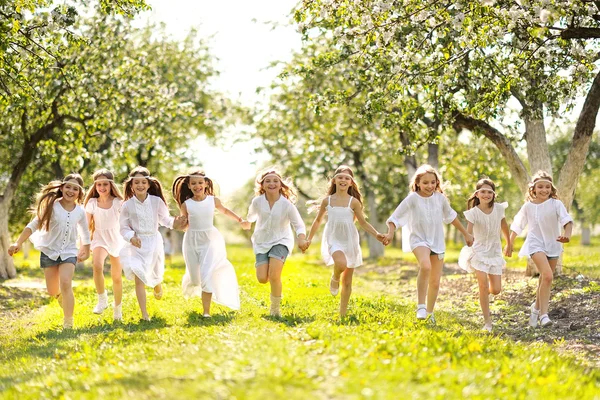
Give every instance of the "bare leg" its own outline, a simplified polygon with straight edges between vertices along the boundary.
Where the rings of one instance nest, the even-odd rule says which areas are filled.
[[[51,267],[43,268],[45,277],[47,290],[50,296],[57,298],[60,293],[60,287],[59,270],[58,266],[53,266]]]
[[[436,300],[438,295],[443,266],[443,259],[439,260],[438,255],[430,256],[431,270],[428,286],[427,293],[427,313],[433,313],[434,308]]]
[[[75,269],[75,265],[70,263],[65,263],[58,266],[59,277],[60,283],[60,288],[63,298],[63,304],[64,316],[65,320],[72,319],[73,317],[74,307],[75,301],[73,292],[72,287],[72,281]]]
[[[281,297],[282,291],[282,285],[281,276],[284,263],[283,261],[276,258],[269,258],[268,274],[268,278],[270,283],[271,289],[271,294],[276,297]]]
[[[354,269],[352,268],[346,268],[342,274],[341,279],[342,286],[341,289],[340,313],[341,317],[346,316],[349,301],[352,291],[352,281]]]
[[[548,313],[549,303],[554,270],[556,267],[557,260],[553,260],[549,262],[546,256],[543,252],[538,252],[533,254],[532,258],[540,274],[536,305],[537,305],[541,316]]]
[[[212,293],[204,292],[203,290],[202,294],[203,314],[203,315],[208,316],[210,315],[210,309],[212,297]]]
[[[258,282],[264,284],[268,282],[269,282],[269,265],[267,262],[266,264],[262,264],[257,267],[256,268],[256,275]]]
[[[419,266],[419,270],[417,278],[417,290],[418,304],[425,304],[427,295],[427,290],[429,278],[431,270],[430,249],[426,247],[416,247],[413,251],[417,259]]]
[[[485,324],[487,325],[491,325],[491,319],[489,307],[489,290],[490,284],[488,281],[488,274],[482,271],[476,270],[476,276],[478,281],[479,289],[479,298]]]
[[[142,314],[142,318],[145,320],[149,320],[149,316],[147,311],[146,302],[146,297],[145,284],[135,275],[135,287],[136,295],[140,309]]]
[[[496,295],[500,293],[502,288],[501,277],[501,275],[490,275],[492,274],[488,275],[489,281],[489,290],[491,294]]]
[[[114,302],[116,306],[120,305],[122,301],[122,268],[119,257],[114,257],[110,256],[111,268],[111,275],[113,286],[113,290]]]
[[[93,250],[92,262],[93,272],[93,278],[97,293],[101,294],[105,293],[105,285],[103,271],[103,266],[108,253],[103,247],[98,247]]]

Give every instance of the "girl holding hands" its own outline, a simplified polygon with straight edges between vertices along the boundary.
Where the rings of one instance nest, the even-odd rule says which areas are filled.
[[[417,259],[419,266],[417,281],[417,293],[418,301],[416,314],[417,320],[424,320],[429,317],[431,321],[436,322],[433,315],[435,303],[437,299],[442,272],[445,247],[443,224],[452,223],[463,235],[468,246],[473,245],[473,237],[465,228],[457,218],[457,214],[451,207],[441,187],[441,180],[437,171],[429,165],[423,165],[417,169],[411,181],[410,188],[411,192],[399,205],[387,221],[388,229],[384,244],[390,244],[397,227],[403,226],[403,251],[412,251]]]
[[[249,230],[252,222],[256,222],[255,230],[251,238],[256,259],[255,263],[257,280],[263,284],[269,282],[271,287],[271,295],[270,316],[281,316],[280,306],[282,293],[282,286],[281,275],[286,258],[291,252],[294,245],[294,238],[290,225],[292,225],[298,238],[298,246],[302,249],[306,248],[305,234],[306,228],[295,205],[296,195],[291,184],[283,179],[278,171],[274,169],[270,169],[256,176],[256,197],[252,200],[248,213],[247,221],[242,222],[242,229]]]
[[[338,294],[341,280],[340,316],[346,316],[350,296],[352,291],[352,280],[354,269],[362,265],[362,254],[360,246],[358,231],[353,221],[357,219],[362,228],[382,242],[385,236],[377,231],[365,218],[363,212],[362,196],[354,178],[353,172],[350,167],[343,165],[336,169],[333,177],[330,181],[326,196],[318,207],[318,214],[313,223],[306,243],[302,250],[304,251],[308,248],[322,221],[323,217],[327,212],[328,218],[321,243],[321,254],[327,266],[334,265],[333,271],[328,288],[334,297]]]
[[[86,260],[90,254],[90,237],[85,212],[79,204],[84,198],[83,180],[79,174],[69,174],[61,181],[53,181],[43,187],[37,198],[35,209],[35,217],[25,228],[16,242],[9,247],[8,254],[12,256],[19,251],[23,243],[29,238],[40,252],[40,265],[44,272],[48,294],[57,299],[63,310],[64,314],[63,329],[72,329],[74,320],[73,316],[75,300],[72,288],[72,284],[76,263]],[[82,245],[81,249],[77,250],[78,231]]]
[[[158,300],[162,298],[163,293],[161,285],[164,273],[164,249],[162,237],[158,230],[159,224],[171,229],[182,229],[187,223],[185,216],[171,217],[166,202],[161,183],[155,178],[151,176],[147,168],[137,166],[131,171],[124,184],[125,201],[122,206],[120,217],[120,232],[127,243],[120,252],[120,256],[125,276],[129,279],[135,281],[136,296],[141,310],[143,320],[150,321],[146,306],[146,297],[145,286],[154,287],[154,297]]]
[[[514,239],[528,226],[527,237],[519,253],[521,257],[525,256],[532,259],[540,273],[536,298],[530,308],[529,326],[536,327],[539,322],[542,327],[552,324],[548,314],[550,295],[554,272],[559,258],[563,250],[562,243],[568,243],[572,234],[573,220],[567,211],[563,203],[558,199],[557,192],[550,175],[544,171],[538,171],[532,178],[529,188],[529,192],[526,201],[517,214],[510,228],[511,229],[510,244],[514,243]],[[561,228],[565,230],[561,235]]]

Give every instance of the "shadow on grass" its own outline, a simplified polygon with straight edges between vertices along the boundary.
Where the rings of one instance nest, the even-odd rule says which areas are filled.
[[[299,325],[313,322],[316,319],[315,316],[309,315],[311,316],[301,316],[293,314],[283,314],[279,317],[268,315],[264,315],[261,317],[265,320],[278,323],[285,325],[289,327],[294,327]]]
[[[223,314],[214,314],[209,318],[203,316],[203,314],[196,311],[188,312],[187,319],[187,326],[213,326],[218,325],[222,326],[228,324],[233,320],[235,316],[235,312],[227,312]]]

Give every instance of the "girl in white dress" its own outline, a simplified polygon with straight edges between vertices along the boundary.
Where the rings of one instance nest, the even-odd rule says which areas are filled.
[[[528,227],[527,237],[519,253],[521,257],[530,257],[535,264],[540,274],[535,302],[530,306],[530,326],[537,327],[538,321],[543,327],[552,323],[548,316],[548,311],[553,274],[560,256],[563,251],[562,243],[568,243],[572,234],[573,220],[567,211],[563,203],[558,199],[557,192],[550,175],[544,171],[538,171],[533,177],[529,189],[527,200],[517,214],[510,228],[511,232],[510,240],[512,245],[517,235],[521,234],[526,227]],[[561,227],[565,229],[561,235]]]
[[[354,223],[355,217],[364,230],[383,242],[385,236],[377,231],[365,218],[363,212],[362,196],[354,178],[353,172],[350,167],[343,165],[337,168],[327,190],[327,195],[320,203],[318,207],[318,213],[311,227],[306,244],[302,250],[305,251],[309,246],[321,223],[323,216],[327,212],[328,218],[321,241],[321,253],[326,265],[334,265],[333,272],[329,284],[329,288],[332,295],[338,295],[341,278],[342,284],[341,291],[340,316],[346,316],[348,304],[352,289],[352,280],[354,268],[360,267],[363,263],[358,231]]]
[[[507,243],[504,254],[510,254],[512,250],[509,235],[509,229],[505,217],[505,213],[508,203],[495,203],[496,189],[494,182],[486,177],[477,181],[476,190],[467,201],[467,210],[464,214],[468,222],[467,231],[475,237],[472,247],[465,246],[461,251],[458,262],[459,266],[468,272],[475,272],[478,281],[480,304],[484,318],[484,331],[492,332],[492,322],[489,307],[489,293],[496,295],[501,292],[501,278],[503,269],[506,263],[502,254],[502,246],[500,232],[504,235]]]
[[[185,297],[198,296],[202,298],[203,310],[203,317],[210,317],[210,310],[211,300],[235,310],[240,310],[239,288],[234,268],[227,258],[225,242],[223,237],[213,224],[215,208],[238,223],[242,223],[243,219],[222,204],[219,198],[215,197],[213,183],[201,169],[193,169],[186,175],[178,176],[175,180],[173,186],[173,196],[180,207],[181,213],[188,221],[188,226],[183,239],[183,254],[186,265],[186,272],[182,281],[183,292]]]
[[[270,301],[270,316],[281,316],[280,307],[282,292],[281,274],[285,260],[291,252],[294,245],[294,238],[290,225],[294,227],[298,240],[298,247],[305,248],[305,240],[306,228],[295,205],[296,195],[290,182],[284,180],[276,169],[269,169],[257,176],[256,181],[256,196],[252,201],[249,208],[247,221],[242,222],[242,229],[249,230],[252,222],[256,222],[255,230],[251,238],[256,259],[255,263],[257,280],[261,283],[270,283],[271,288]]]
[[[150,176],[148,169],[138,166],[131,171],[124,185],[125,200],[121,208],[120,221],[120,232],[126,242],[120,253],[121,261],[126,278],[135,281],[136,296],[141,310],[143,320],[150,321],[146,306],[146,297],[145,286],[154,287],[154,297],[158,300],[162,298],[163,293],[161,285],[164,273],[164,247],[162,237],[158,230],[159,224],[172,229],[182,229],[186,223],[185,217],[171,217],[169,213],[161,184],[156,178]]]
[[[16,242],[9,247],[8,254],[12,256],[19,251],[25,241],[29,238],[40,252],[40,266],[44,271],[48,294],[57,299],[64,312],[63,329],[72,329],[74,320],[73,316],[75,300],[72,288],[72,282],[76,263],[84,261],[90,256],[90,237],[84,209],[78,205],[84,198],[83,180],[79,174],[69,174],[61,181],[53,181],[43,187],[37,198],[35,217],[25,228]],[[82,245],[78,252],[77,245],[78,233]]]
[[[431,322],[436,322],[433,313],[439,289],[445,251],[443,224],[452,223],[463,235],[468,246],[472,246],[473,238],[457,218],[457,214],[451,207],[441,187],[441,180],[437,171],[429,165],[423,165],[417,169],[410,183],[411,192],[399,205],[387,221],[388,229],[384,244],[390,244],[397,226],[402,226],[403,251],[407,252],[412,251],[418,261],[419,269],[417,280],[417,294],[418,300],[416,316],[420,321],[429,318]]]
[[[122,271],[119,254],[125,242],[120,234],[119,217],[123,196],[114,181],[114,174],[106,169],[100,169],[93,174],[94,183],[86,195],[84,202],[85,209],[92,238],[91,248],[92,252],[93,277],[97,293],[98,301],[93,310],[94,314],[101,314],[108,306],[108,300],[104,282],[103,267],[106,258],[110,256],[111,272],[114,300],[113,316],[114,320],[122,320]]]

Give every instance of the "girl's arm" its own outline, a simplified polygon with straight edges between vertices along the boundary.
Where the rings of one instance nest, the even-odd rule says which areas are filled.
[[[562,243],[568,243],[572,234],[573,224],[573,222],[568,222],[564,227],[564,235],[558,237],[557,240],[558,241]]]
[[[22,232],[16,242],[11,245],[8,249],[8,256],[12,256],[18,252],[21,248],[24,242],[30,237],[33,232],[33,230],[27,225]]]
[[[249,207],[247,218],[246,220],[241,223],[241,225],[242,229],[246,230],[250,230],[252,222],[253,222],[257,221],[258,217],[258,206],[255,205],[256,200],[257,202],[258,197],[257,197],[252,200],[252,201]]]
[[[385,235],[380,233],[365,219],[361,203],[355,198],[352,198],[351,207],[353,210],[361,227],[367,232],[376,238],[381,241]]]
[[[78,253],[77,258],[79,262],[82,262],[89,258],[90,254],[90,247],[91,241],[89,228],[88,224],[88,220],[85,211],[78,222],[78,226],[77,226],[80,239],[82,245]]]
[[[384,239],[384,244],[386,245],[390,243],[393,239],[394,233],[397,228],[405,224],[407,216],[410,211],[411,207],[410,198],[410,194],[399,204],[387,221],[388,231]]]
[[[216,197],[214,197],[215,202],[215,206],[220,212],[241,224],[243,222],[244,222],[243,218],[239,216],[234,212],[230,209],[224,206],[220,200]]]
[[[305,249],[303,249],[303,253],[309,247],[322,221],[322,219],[326,211],[327,202],[327,198],[322,200],[318,213],[313,222],[309,233],[306,242]]]
[[[290,202],[288,204],[288,217],[296,234],[298,238],[298,246],[302,251],[307,248],[306,243],[306,228],[304,223],[300,215],[300,214],[295,205]]]
[[[562,202],[556,199],[558,206],[559,223],[564,227],[564,235],[557,237],[557,241],[564,243],[568,243],[572,234],[573,224],[573,220],[566,209],[566,208]]]
[[[467,220],[468,224],[467,225],[467,232],[472,235],[473,235],[473,223]]]
[[[467,246],[472,246],[474,240],[472,235],[468,232],[458,218],[457,216],[451,223],[454,226],[462,233],[465,239]]]
[[[120,214],[119,219],[120,229],[120,233],[124,240],[130,243],[136,247],[141,248],[141,241],[136,235],[135,231],[132,229],[130,219],[129,213],[127,205],[123,203]]]
[[[508,257],[512,257],[512,240],[511,240],[509,227],[507,223],[505,218],[503,218],[501,222],[501,230],[506,242],[506,246],[504,251],[504,255]]]

